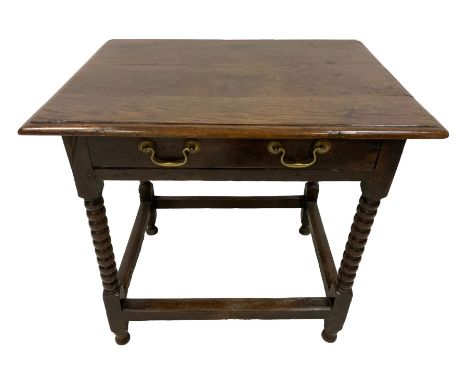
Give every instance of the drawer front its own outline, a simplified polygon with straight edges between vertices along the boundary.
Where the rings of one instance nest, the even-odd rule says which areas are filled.
[[[154,150],[153,161],[158,162],[167,162],[180,163],[184,160],[183,149],[191,140],[199,143],[199,153],[187,152],[187,160],[184,165],[176,168],[203,169],[241,168],[262,169],[268,168],[277,169],[286,169],[288,164],[299,163],[310,163],[313,158],[313,152],[318,140],[276,140],[222,139],[201,139],[197,140],[164,138],[131,138],[87,137],[88,143],[94,168],[163,168],[152,162],[151,152],[143,152],[139,150],[139,144],[143,142],[150,142]],[[322,154],[318,153],[316,163],[305,169],[322,170],[353,170],[372,171],[374,167],[381,145],[381,140],[344,140],[335,139],[327,141],[331,144],[329,151]],[[281,153],[272,154],[268,149],[268,144],[273,141],[278,142],[285,152],[283,160],[285,164],[281,164]]]

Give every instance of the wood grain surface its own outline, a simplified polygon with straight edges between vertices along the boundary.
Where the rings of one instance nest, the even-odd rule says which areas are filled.
[[[361,42],[349,40],[274,40],[254,41],[194,40],[110,40],[19,130],[21,134],[154,137],[229,138],[366,138],[373,139],[444,138],[449,134],[398,82],[370,53]]]

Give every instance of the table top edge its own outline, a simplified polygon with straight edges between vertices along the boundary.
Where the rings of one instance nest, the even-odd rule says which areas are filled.
[[[448,132],[441,124],[410,126],[358,126],[324,125],[315,126],[309,125],[256,125],[182,124],[126,123],[122,124],[110,123],[106,124],[98,123],[52,123],[28,121],[17,132],[21,135],[98,136],[113,137],[141,137],[164,138],[232,138],[255,139],[321,139],[326,138],[331,139],[335,138],[346,139],[443,139],[449,136]]]

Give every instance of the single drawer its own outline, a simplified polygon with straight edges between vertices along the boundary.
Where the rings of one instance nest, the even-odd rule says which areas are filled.
[[[338,139],[326,140],[277,140],[245,139],[205,139],[141,138],[87,137],[92,162],[95,168],[162,168],[167,167],[197,169],[247,168],[258,169],[285,169],[342,170],[355,170],[372,171],[374,167],[381,145],[381,140],[342,140]],[[315,156],[315,162],[308,166],[313,161]],[[324,145],[328,147],[323,151]]]

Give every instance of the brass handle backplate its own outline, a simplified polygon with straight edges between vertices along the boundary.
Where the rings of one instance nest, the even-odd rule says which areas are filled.
[[[201,144],[195,141],[188,141],[182,151],[183,159],[174,162],[170,161],[164,161],[160,159],[156,158],[156,148],[155,144],[151,141],[141,141],[138,145],[138,150],[143,153],[150,155],[150,160],[156,165],[162,167],[167,167],[171,168],[184,166],[188,160],[188,154],[195,154],[200,152],[201,148]]]
[[[285,159],[286,151],[280,143],[275,141],[269,142],[268,147],[267,145],[268,152],[274,155],[281,154],[280,159],[281,164],[286,167],[298,169],[302,168],[306,168],[310,167],[316,163],[318,154],[324,154],[329,152],[331,148],[331,143],[326,140],[320,140],[315,143],[314,148],[312,152],[312,157],[311,161],[306,163],[294,162],[289,162]]]

